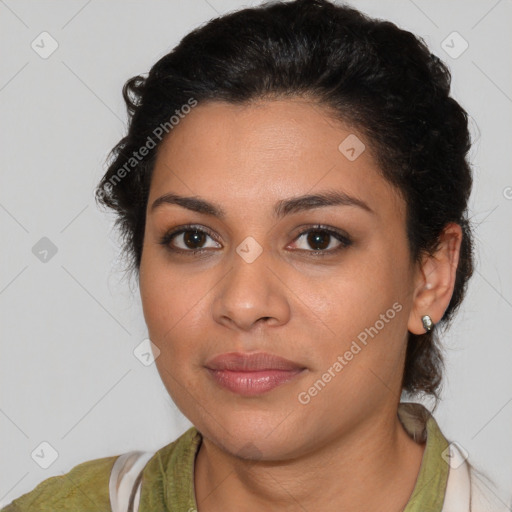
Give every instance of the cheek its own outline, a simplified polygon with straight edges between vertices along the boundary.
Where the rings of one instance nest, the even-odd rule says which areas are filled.
[[[149,255],[141,261],[140,282],[140,290],[144,315],[151,341],[160,349],[163,360],[175,361],[179,357],[187,357],[187,353],[198,354],[198,345],[203,341],[200,332],[206,314],[208,293],[213,285],[208,286],[207,280],[198,276],[192,277],[186,273],[163,263],[156,258]]]
[[[350,364],[344,374],[350,374],[352,378],[361,371],[361,378],[368,374],[368,368],[377,373],[394,371],[403,353],[407,332],[407,316],[410,284],[408,274],[402,269],[407,268],[408,257],[407,248],[397,243],[391,248],[384,239],[362,255],[357,257],[332,279],[324,279],[319,287],[311,287],[308,302],[310,319],[320,318],[329,329],[329,336],[324,339],[322,355],[316,347],[316,358],[321,364],[317,369],[324,372],[336,361],[338,356],[346,354]]]
[[[316,293],[310,289],[310,295],[314,298],[312,304],[316,311],[343,332],[353,335],[359,330],[373,323],[378,319],[380,314],[385,313],[393,304],[404,296],[403,288],[404,278],[396,273],[396,266],[390,261],[377,260],[371,257],[361,258],[342,272],[322,283],[320,292]]]

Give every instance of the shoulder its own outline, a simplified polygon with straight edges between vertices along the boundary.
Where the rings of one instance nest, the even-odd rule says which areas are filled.
[[[504,496],[500,491],[492,480],[486,474],[471,466],[469,470],[471,486],[471,512],[509,512],[512,508],[512,496]]]
[[[505,500],[510,500],[510,497],[506,498],[502,495],[492,480],[483,472],[472,464],[467,459],[467,454],[457,446],[457,443],[451,443],[450,446],[448,482],[442,512],[508,512],[511,510],[507,505]]]
[[[69,510],[103,512],[110,512],[109,487],[109,480],[112,467],[119,455],[87,461],[77,465],[65,474],[48,478],[40,483],[31,491],[14,500],[0,511],[1,512],[49,512]]]
[[[53,512],[73,510],[83,512],[111,512],[110,491],[110,482],[113,468],[117,460],[121,464],[119,477],[126,476],[132,477],[136,473],[129,470],[137,458],[132,459],[131,455],[140,453],[144,455],[145,460],[150,452],[128,452],[128,453],[86,461],[75,466],[68,472],[61,475],[48,478],[40,483],[31,491],[19,497],[0,510],[0,512]],[[155,489],[163,489],[169,469],[179,468],[186,456],[193,453],[194,448],[200,440],[200,436],[195,428],[191,428],[176,440],[155,452],[145,466],[143,471],[147,497],[153,496]]]

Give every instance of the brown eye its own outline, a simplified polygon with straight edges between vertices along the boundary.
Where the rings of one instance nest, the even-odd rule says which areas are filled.
[[[310,231],[307,236],[307,241],[310,246],[316,250],[320,249],[323,250],[328,248],[330,240],[332,237],[332,235],[328,233],[320,231]]]
[[[213,248],[219,248],[221,245],[214,241],[212,236],[204,230],[196,228],[181,228],[165,234],[159,242],[171,251],[185,253],[194,253],[201,252],[206,249]],[[207,246],[208,240],[209,239],[213,241],[213,245]]]
[[[297,249],[312,253],[312,255],[325,255],[334,253],[351,245],[352,243],[351,239],[346,235],[334,230],[320,227],[316,227],[303,232],[296,239],[295,244],[300,246]],[[303,242],[299,243],[302,238]]]
[[[197,249],[196,245],[201,246],[205,243],[206,236],[207,236],[204,232],[198,231],[184,231],[183,234],[183,241],[187,248],[192,249]]]

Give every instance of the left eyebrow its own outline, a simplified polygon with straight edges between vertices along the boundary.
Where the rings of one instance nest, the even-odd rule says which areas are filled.
[[[279,201],[274,208],[274,216],[280,218],[298,212],[322,207],[337,206],[353,206],[358,207],[370,213],[375,213],[364,201],[340,191],[334,190],[328,190],[316,194],[306,195]]]
[[[340,191],[332,190],[328,190],[315,194],[309,194],[278,201],[275,205],[273,213],[275,218],[281,218],[298,212],[310,210],[323,207],[336,206],[351,206],[358,207],[370,213],[375,213],[364,201]],[[220,205],[205,200],[197,197],[191,197],[181,196],[173,193],[169,193],[158,198],[151,204],[151,212],[163,204],[174,204],[198,213],[216,217],[222,220],[226,218],[226,214]]]

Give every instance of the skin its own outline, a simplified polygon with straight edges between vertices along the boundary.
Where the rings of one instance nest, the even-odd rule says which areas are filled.
[[[462,233],[458,224],[446,225],[438,252],[419,263],[412,262],[405,231],[405,203],[396,189],[381,177],[369,143],[360,132],[330,118],[324,109],[309,100],[294,99],[258,101],[244,106],[215,102],[200,104],[176,126],[160,147],[150,188],[140,274],[140,286],[143,308],[151,340],[161,350],[155,364],[173,401],[204,436],[195,465],[195,490],[199,511],[307,510],[389,512],[402,510],[411,497],[425,448],[410,439],[397,417],[408,331],[419,334],[424,332],[420,317],[428,313],[436,324],[445,312],[452,295]],[[307,369],[296,378],[263,395],[242,397],[215,384],[204,367],[209,358],[227,352],[255,352],[266,351],[298,363]],[[349,348],[360,332],[371,326],[397,302],[403,307],[308,404],[299,403],[298,394],[308,390]],[[366,203],[373,212],[351,205],[324,206],[276,218],[272,208],[280,200],[327,190],[341,191]],[[220,205],[227,215],[221,219],[174,204],[163,204],[152,210],[154,200],[168,193],[198,197]],[[353,243],[334,253],[340,242],[324,233],[327,255],[315,258],[311,253],[320,247],[301,233],[319,224],[346,232]],[[190,242],[180,234],[168,244],[190,254],[173,253],[159,242],[167,231],[186,224],[196,224],[216,235]],[[355,161],[349,161],[337,148],[349,134],[355,134],[367,147]],[[235,251],[248,236],[256,240],[263,252],[250,264]],[[193,248],[205,248],[203,255],[192,255]]]

